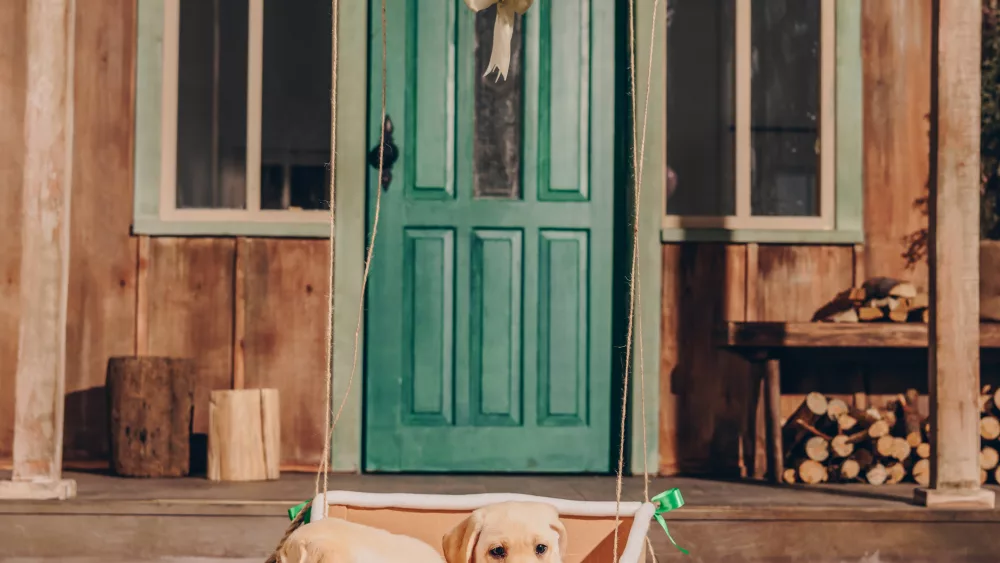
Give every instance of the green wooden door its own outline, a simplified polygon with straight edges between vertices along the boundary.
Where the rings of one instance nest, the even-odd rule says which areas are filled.
[[[490,54],[494,11],[476,15],[460,0],[387,0],[387,107],[400,157],[384,192],[366,306],[366,469],[370,471],[605,472],[611,469],[612,282],[614,163],[614,0],[539,0],[518,23],[507,82],[481,77]],[[381,96],[381,40],[380,1],[373,0],[371,10],[369,147],[378,143]],[[368,187],[370,231],[379,179],[372,170]]]

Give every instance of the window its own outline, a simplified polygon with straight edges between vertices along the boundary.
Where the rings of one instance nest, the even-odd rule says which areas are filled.
[[[137,77],[136,186],[135,232],[150,234],[179,234],[328,236],[332,42],[330,2],[326,0],[267,1],[263,0],[153,0],[140,3]]]
[[[707,239],[766,242],[861,242],[861,151],[860,2],[852,0],[674,0],[667,36],[666,117],[666,156],[668,168],[662,226],[665,240]]]

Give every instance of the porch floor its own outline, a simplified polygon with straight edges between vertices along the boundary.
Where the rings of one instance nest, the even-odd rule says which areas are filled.
[[[657,526],[650,530],[658,561],[863,561],[874,563],[893,561],[996,561],[995,531],[1000,521],[1000,510],[967,512],[928,510],[912,504],[914,484],[874,487],[859,485],[833,485],[802,487],[776,486],[759,483],[675,477],[651,479],[650,495],[677,486],[685,496],[686,506],[665,516],[675,539],[692,553],[681,557]],[[124,479],[101,474],[70,472],[65,477],[77,479],[78,497],[66,502],[0,502],[0,561],[59,560],[91,556],[107,562],[125,556],[134,561],[181,557],[244,558],[267,556],[288,524],[286,509],[313,496],[314,475],[285,473],[279,481],[256,483],[213,483],[201,478],[167,479]],[[458,494],[490,492],[514,492],[581,500],[615,500],[615,477],[593,476],[331,475],[328,488],[360,491]],[[643,500],[643,479],[630,477],[623,481],[623,501]]]

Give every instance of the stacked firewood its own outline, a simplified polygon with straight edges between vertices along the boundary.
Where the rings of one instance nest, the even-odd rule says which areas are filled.
[[[819,321],[849,323],[864,322],[927,322],[929,300],[927,294],[918,290],[912,283],[884,277],[876,277],[865,281],[862,286],[846,289],[814,314],[813,321]]]
[[[785,454],[783,480],[788,483],[865,482],[873,485],[894,484],[908,479],[927,486],[930,474],[928,432],[927,422],[917,409],[918,393],[911,389],[883,408],[860,409],[836,398],[829,399],[820,393],[810,393],[794,413],[783,425],[782,436]]]
[[[990,386],[984,386],[980,398],[980,425],[979,429],[981,441],[980,466],[980,482],[985,483],[989,481],[1000,484],[1000,389],[993,390]]]

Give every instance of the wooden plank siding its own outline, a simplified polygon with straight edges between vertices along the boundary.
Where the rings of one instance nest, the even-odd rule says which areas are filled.
[[[323,341],[325,326],[328,242],[324,240],[203,238],[151,238],[143,245],[131,235],[134,123],[133,106],[135,0],[107,0],[91,10],[77,10],[77,105],[72,232],[66,435],[67,467],[80,462],[100,463],[107,454],[103,386],[108,356],[137,352],[194,356],[202,362],[195,431],[204,431],[207,390],[233,385],[234,372],[247,387],[270,386],[281,390],[283,459],[286,469],[317,464],[322,450]],[[865,235],[865,246],[707,243],[663,244],[659,435],[659,471],[668,474],[686,471],[752,472],[753,427],[759,418],[751,408],[759,389],[745,361],[717,350],[711,331],[720,320],[804,321],[835,292],[852,283],[855,274],[905,276],[925,285],[926,265],[906,269],[906,238],[927,223],[915,201],[924,194],[929,169],[927,132],[930,97],[930,0],[886,0],[863,3]],[[7,228],[0,240],[0,459],[11,456],[12,390],[16,364],[19,240],[20,148],[23,81],[23,0],[0,1],[0,107],[15,109],[0,119],[0,221]],[[893,372],[860,371],[845,385],[828,387],[839,393],[890,393],[904,383],[926,386],[926,372],[912,366]],[[827,385],[831,377],[845,378],[803,364],[788,367],[786,408],[810,385]]]

